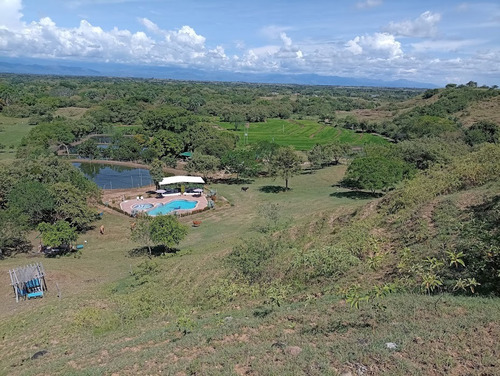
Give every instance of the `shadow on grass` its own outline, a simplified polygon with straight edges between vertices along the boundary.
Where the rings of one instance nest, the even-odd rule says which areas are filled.
[[[138,247],[131,250],[128,253],[130,257],[142,257],[146,256],[151,257],[156,257],[161,256],[167,254],[174,254],[178,253],[181,249],[173,248],[169,248],[162,245],[158,245],[160,246],[155,246],[151,248],[151,254],[150,256],[149,249],[149,248],[145,246],[143,247]]]
[[[335,192],[330,194],[331,197],[342,198],[346,198],[355,200],[366,199],[378,198],[384,195],[380,193],[374,193],[362,191],[345,191],[343,192]]]
[[[219,179],[210,179],[210,182],[214,184],[225,184],[229,185],[246,184],[250,184],[254,182],[254,180],[249,178],[221,178]]]
[[[266,185],[268,186],[263,186],[259,188],[259,191],[266,193],[278,193],[287,191],[288,190],[284,187],[280,186]],[[290,188],[287,189],[290,190]]]

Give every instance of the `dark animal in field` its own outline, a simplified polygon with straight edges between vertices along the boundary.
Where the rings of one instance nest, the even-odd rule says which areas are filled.
[[[248,187],[241,187],[241,191],[247,192],[246,191],[250,188]]]
[[[46,350],[42,350],[40,351],[39,351],[32,355],[30,359],[33,360],[37,359],[43,356],[49,352]]]

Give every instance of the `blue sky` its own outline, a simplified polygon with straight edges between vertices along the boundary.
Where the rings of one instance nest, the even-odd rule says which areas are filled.
[[[350,77],[364,77],[386,80],[405,79],[442,85],[450,82],[465,83],[471,80],[487,85],[500,84],[500,2],[496,0],[475,1],[427,0],[414,1],[392,0],[249,0],[243,1],[227,0],[0,0],[0,57],[24,57],[93,62],[114,62],[139,65],[178,66],[210,70],[265,73],[312,73]]]

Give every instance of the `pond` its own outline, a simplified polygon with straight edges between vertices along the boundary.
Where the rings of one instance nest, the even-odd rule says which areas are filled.
[[[126,166],[98,163],[75,162],[73,165],[81,170],[88,179],[94,181],[100,188],[107,189],[120,189],[147,186],[153,184],[151,177],[147,169],[127,167]]]

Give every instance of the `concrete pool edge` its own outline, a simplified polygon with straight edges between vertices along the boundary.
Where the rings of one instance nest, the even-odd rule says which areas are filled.
[[[174,210],[181,214],[188,212],[201,210],[205,209],[208,205],[208,201],[204,195],[199,196],[185,195],[178,195],[174,196],[157,198],[159,197],[148,197],[141,199],[133,199],[127,200],[120,202],[120,209],[130,215],[132,215],[133,206],[140,204],[153,204],[153,207],[148,210],[152,210],[161,204],[165,205],[173,201],[185,200],[186,201],[195,201],[197,202],[196,206],[192,209],[184,209]],[[141,213],[148,213],[144,210],[141,210]]]

